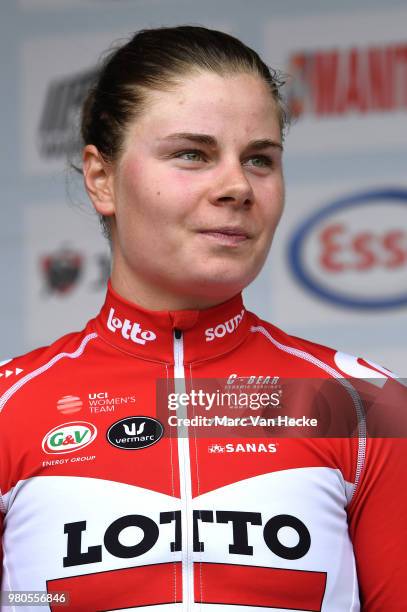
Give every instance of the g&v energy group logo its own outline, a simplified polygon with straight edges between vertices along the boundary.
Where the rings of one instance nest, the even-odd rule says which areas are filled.
[[[300,284],[319,298],[339,306],[356,309],[378,309],[393,308],[407,305],[407,190],[397,189],[388,189],[355,194],[336,201],[319,210],[303,221],[295,231],[289,243],[289,262],[295,276]]]
[[[97,434],[97,429],[93,424],[81,421],[75,421],[56,426],[44,436],[42,443],[43,451],[49,454],[64,454],[76,451],[90,444],[95,438]]]

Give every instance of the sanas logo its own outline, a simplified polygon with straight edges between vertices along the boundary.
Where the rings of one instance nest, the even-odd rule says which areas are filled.
[[[97,434],[97,429],[93,424],[80,421],[76,421],[60,425],[50,430],[44,437],[42,443],[42,447],[43,451],[49,454],[63,454],[73,452],[90,444],[95,438]]]
[[[262,443],[227,443],[226,445],[212,444],[208,446],[208,453],[213,453],[273,453],[277,452],[277,443],[270,443],[266,444]]]

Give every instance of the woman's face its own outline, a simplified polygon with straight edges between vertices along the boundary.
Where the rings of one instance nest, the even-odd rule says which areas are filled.
[[[259,77],[244,73],[231,76],[222,76],[207,72],[187,77],[171,91],[150,91],[148,109],[128,129],[122,155],[114,167],[110,178],[111,200],[101,212],[112,215],[113,262],[112,281],[114,288],[128,298],[154,309],[166,309],[206,307],[224,301],[244,288],[257,276],[264,262],[283,209],[284,191],[281,157],[281,137],[276,105],[266,85]]]

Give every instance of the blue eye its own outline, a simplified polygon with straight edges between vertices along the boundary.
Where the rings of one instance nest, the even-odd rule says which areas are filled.
[[[253,162],[248,164],[253,166],[257,168],[263,168],[272,166],[272,160],[270,157],[263,155],[257,155],[259,156],[254,156],[250,158],[249,158],[248,162]]]
[[[194,162],[203,160],[204,156],[202,152],[198,150],[186,150],[184,151],[178,152],[175,156],[176,158]]]

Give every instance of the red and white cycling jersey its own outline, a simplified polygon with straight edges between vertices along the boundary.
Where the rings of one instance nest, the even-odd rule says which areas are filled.
[[[352,437],[295,437],[266,435],[241,438],[201,434],[204,427],[184,419],[195,415],[185,398],[196,380],[222,379],[235,383],[240,390],[254,391],[261,382],[280,378],[329,379],[351,376],[377,376],[380,388],[405,395],[405,387],[381,369],[328,348],[290,336],[245,310],[240,296],[204,311],[149,312],[126,301],[109,289],[104,307],[83,332],[70,334],[55,343],[3,364],[0,371],[0,517],[3,523],[2,591],[68,592],[69,610],[212,611],[347,611],[384,612],[407,609],[407,503],[404,481],[407,470],[407,449],[404,438],[365,438],[362,426]],[[157,409],[157,379],[178,397],[180,411],[167,407]],[[260,413],[276,415],[279,408],[265,407]],[[49,602],[50,610],[59,609],[57,602]]]

